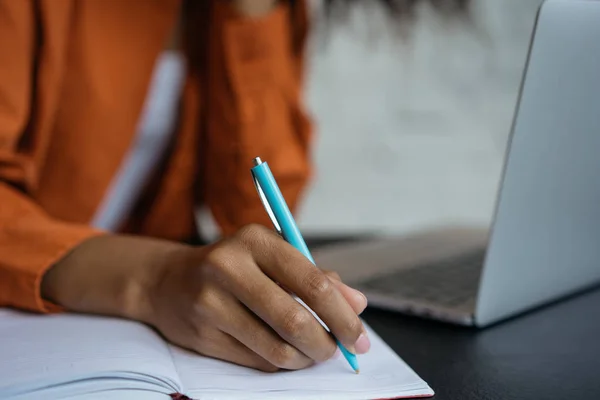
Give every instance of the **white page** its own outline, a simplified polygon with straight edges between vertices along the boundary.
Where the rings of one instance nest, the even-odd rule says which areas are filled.
[[[118,389],[145,390],[166,394],[179,391],[179,380],[168,348],[164,342],[153,330],[139,323],[114,318],[87,316],[71,314],[51,315],[36,315],[0,308],[0,398],[39,399],[61,398]]]
[[[425,382],[389,348],[375,332],[366,325],[372,346],[368,354],[359,356],[360,374],[355,374],[345,359],[341,357],[303,370],[272,373],[265,373],[213,359],[205,358],[176,347],[171,347],[171,351],[182,382],[185,394],[198,400],[239,398],[243,392],[243,398],[276,399],[305,399],[312,398],[343,399],[367,399],[433,395],[433,392]]]
[[[132,400],[172,400],[171,396],[167,394],[144,390],[129,390],[125,393],[119,389],[115,391],[104,391],[88,394],[63,398],[61,396],[61,400]],[[49,398],[45,397],[43,398],[46,400]]]

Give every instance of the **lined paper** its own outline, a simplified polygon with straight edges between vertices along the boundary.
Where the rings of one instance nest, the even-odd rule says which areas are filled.
[[[395,398],[418,395],[425,396],[434,395],[430,387],[405,363],[392,351],[374,331],[367,326],[368,333],[371,340],[371,350],[365,355],[359,356],[361,373],[356,375],[343,357],[325,362],[303,370],[272,373],[265,373],[217,360],[200,357],[191,352],[172,346],[171,351],[186,394],[199,400],[224,399],[244,398],[249,399],[298,399],[319,398],[335,400],[340,399],[358,399]]]
[[[421,396],[431,396],[434,391],[407,365],[366,325],[372,344],[369,354],[359,356],[361,373],[357,376],[342,357],[325,362],[303,370],[266,373],[205,357],[165,343],[159,335],[143,324],[115,318],[71,314],[51,315],[32,314],[0,308],[0,399],[22,399],[95,398],[170,399],[169,394],[179,392],[197,400],[262,399],[328,399],[376,399]]]
[[[166,344],[156,333],[142,324],[118,319],[70,314],[56,315],[40,315],[23,313],[11,310],[0,309],[0,387],[1,399],[16,396],[20,398],[60,398],[111,389],[124,389],[149,390],[159,393],[173,393],[180,387],[178,377]]]

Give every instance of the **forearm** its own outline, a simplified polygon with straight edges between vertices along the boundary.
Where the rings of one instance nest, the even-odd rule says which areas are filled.
[[[163,270],[187,246],[172,242],[127,236],[107,235],[86,240],[50,269],[44,276],[42,283],[42,296],[47,300],[73,311],[122,317],[148,322],[153,309],[148,296]]]

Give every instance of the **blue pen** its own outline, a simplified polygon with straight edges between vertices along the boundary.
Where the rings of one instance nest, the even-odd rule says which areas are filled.
[[[276,230],[285,240],[296,248],[314,264],[315,262],[301,234],[277,184],[266,162],[262,162],[260,158],[258,157],[254,159],[254,166],[251,171],[254,182],[260,198]],[[350,352],[336,339],[336,342],[340,350],[355,372],[359,373],[358,361],[356,355]],[[330,334],[331,332],[324,322],[300,299],[295,297],[319,322]]]

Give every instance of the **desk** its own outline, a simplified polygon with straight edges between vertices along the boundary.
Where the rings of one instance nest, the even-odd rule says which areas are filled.
[[[515,399],[553,400],[572,399],[600,399],[600,288],[548,306],[482,330],[464,328],[368,308],[363,315],[365,320],[436,392],[435,400],[476,400]],[[330,241],[314,240],[312,244],[317,245]]]

